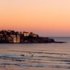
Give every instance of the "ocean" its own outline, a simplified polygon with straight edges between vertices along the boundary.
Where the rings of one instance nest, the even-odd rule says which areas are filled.
[[[57,41],[63,41],[67,43],[53,43],[43,44],[45,43],[41,44],[0,44],[0,70],[70,70],[70,38],[68,37],[55,37],[53,38]]]

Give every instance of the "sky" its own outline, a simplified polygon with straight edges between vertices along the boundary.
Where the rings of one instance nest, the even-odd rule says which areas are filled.
[[[33,32],[39,34],[41,36],[70,36],[70,0],[0,0],[0,30],[4,30],[3,29],[7,30],[11,30],[24,31]]]

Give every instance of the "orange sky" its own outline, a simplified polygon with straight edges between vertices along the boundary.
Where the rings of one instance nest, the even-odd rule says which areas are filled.
[[[70,0],[0,0],[0,27],[1,31],[3,29],[12,29],[22,31],[34,31],[32,32],[37,33],[43,36],[70,36]]]

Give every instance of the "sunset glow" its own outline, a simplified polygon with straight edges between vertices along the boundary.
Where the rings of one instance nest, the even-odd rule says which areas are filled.
[[[42,36],[70,36],[70,0],[0,0],[0,30],[5,29],[7,30],[10,29],[21,31],[26,31],[31,32],[31,31],[38,34]]]

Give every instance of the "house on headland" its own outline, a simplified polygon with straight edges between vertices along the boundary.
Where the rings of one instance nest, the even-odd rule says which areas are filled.
[[[0,33],[0,43],[50,43],[55,42],[54,39],[51,39],[47,37],[40,37],[39,35],[32,32],[19,32],[11,30],[1,30]]]

